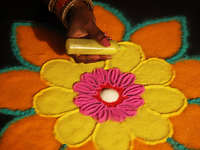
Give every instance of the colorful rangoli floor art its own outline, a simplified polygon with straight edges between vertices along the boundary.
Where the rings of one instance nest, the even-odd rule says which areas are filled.
[[[149,20],[138,25],[131,25],[122,14],[118,10],[103,3],[95,3],[94,13],[97,19],[97,24],[102,31],[107,31],[109,36],[114,40],[118,41],[124,50],[112,56],[111,60],[87,64],[81,63],[77,64],[70,57],[65,54],[65,38],[58,30],[48,26],[37,23],[29,22],[17,22],[13,24],[11,40],[13,53],[22,66],[14,66],[0,71],[0,112],[6,114],[15,116],[16,117],[1,130],[0,149],[5,150],[19,149],[24,150],[29,149],[40,150],[44,149],[53,150],[153,150],[173,150],[200,149],[200,105],[200,85],[200,73],[199,69],[200,65],[199,56],[192,58],[184,54],[187,50],[188,46],[187,38],[188,34],[187,27],[187,19],[183,16],[176,16],[169,18],[162,18],[154,20]]]

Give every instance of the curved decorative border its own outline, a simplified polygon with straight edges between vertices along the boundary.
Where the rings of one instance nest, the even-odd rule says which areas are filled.
[[[40,67],[34,65],[28,62],[20,55],[20,51],[18,46],[17,43],[16,34],[17,36],[16,28],[20,26],[25,26],[40,27],[45,28],[50,30],[55,31],[61,34],[62,36],[63,34],[64,33],[59,30],[47,25],[41,23],[37,23],[29,21],[26,22],[17,22],[13,23],[13,25],[11,27],[11,42],[12,50],[14,55],[20,63],[24,66],[25,66],[24,70],[25,68],[29,70],[38,72],[40,71]]]
[[[188,100],[188,104],[195,104],[200,105],[200,98],[195,98],[197,99],[190,99]]]
[[[148,25],[156,24],[162,22],[167,22],[172,20],[176,20],[180,22],[181,22],[181,27],[182,27],[181,29],[183,33],[182,36],[182,45],[178,53],[171,57],[171,58],[165,60],[169,63],[173,63],[183,56],[185,53],[189,45],[187,41],[188,34],[187,27],[187,22],[185,17],[179,16],[175,16],[175,17],[160,19],[149,20],[142,23],[138,24],[135,26],[133,26],[132,30],[131,30],[127,33],[126,34],[124,39],[122,40],[130,40],[130,36],[136,31],[139,29],[144,27]]]
[[[168,138],[167,141],[171,146],[172,144],[172,147],[176,150],[191,150],[187,148],[183,145],[173,140],[172,138]]]
[[[9,109],[0,109],[0,113],[8,115],[12,115],[14,118],[3,127],[0,132],[0,136],[2,136],[2,134],[6,131],[9,126],[17,121],[18,121],[26,117],[31,116],[36,114],[35,110],[33,108],[23,111],[18,111],[20,110],[13,111]]]
[[[0,74],[5,73],[11,71],[17,71],[24,70],[35,71],[37,70],[33,70],[27,67],[21,66],[15,66],[13,67],[5,68],[1,70],[0,69]]]

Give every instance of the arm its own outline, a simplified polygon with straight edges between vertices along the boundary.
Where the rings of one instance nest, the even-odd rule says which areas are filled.
[[[85,2],[81,1],[80,2],[76,2],[69,10],[64,21],[66,21],[68,25],[67,33],[67,37],[76,38],[87,38],[94,39],[100,44],[105,47],[110,46],[109,38],[96,26],[96,21],[95,17],[93,13],[88,7]],[[82,62],[87,63],[104,60],[109,59],[112,57],[109,55],[83,55],[77,56],[79,55],[73,55],[73,59],[74,58],[76,62]],[[59,16],[62,21],[62,17],[60,17],[59,13],[60,12],[56,10],[59,10],[58,3],[57,5],[55,4],[56,9],[55,11],[59,19]],[[67,1],[71,1],[69,0],[64,0]],[[60,0],[56,1],[59,2],[59,1]]]

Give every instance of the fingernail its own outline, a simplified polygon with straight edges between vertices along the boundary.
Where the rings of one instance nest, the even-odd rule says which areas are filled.
[[[105,47],[109,47],[110,46],[110,42],[109,42],[108,38],[104,37],[106,38],[103,38],[102,43],[103,43]]]
[[[107,57],[106,60],[108,60],[112,58],[111,56],[109,57]]]
[[[100,56],[95,57],[97,58],[93,58],[94,62],[95,61],[101,58]]]
[[[92,60],[96,61],[101,58],[99,57],[100,58],[95,58]]]

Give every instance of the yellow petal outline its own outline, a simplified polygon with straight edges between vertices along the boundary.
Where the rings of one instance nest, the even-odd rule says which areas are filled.
[[[84,64],[86,63],[79,63],[78,65],[86,72],[87,72],[91,73],[94,69],[99,68],[104,68],[105,64],[105,62],[103,61],[99,61],[99,62]]]
[[[141,61],[145,59],[144,53],[143,52],[140,46],[134,43],[130,42],[121,42],[119,43],[121,46],[121,51],[117,52],[116,54],[111,57],[113,58],[107,61],[106,62],[106,69],[113,68],[115,67],[120,69],[123,72],[129,72],[138,65]]]
[[[57,86],[64,87],[70,89],[71,89],[74,83],[80,80],[80,77],[83,72],[84,74],[84,71],[76,64],[72,62],[66,60],[60,59],[56,59],[47,62],[43,65],[40,72],[41,76],[41,79],[45,81],[51,86]]]
[[[101,124],[98,123],[94,132],[92,139],[96,148],[99,149],[109,150],[113,149],[120,150],[126,150],[130,148],[131,148],[131,144],[132,140],[131,136],[128,132],[123,126],[123,125],[117,122],[109,121],[106,122]],[[116,138],[118,139],[115,139]],[[116,140],[113,140],[114,139]]]
[[[157,85],[151,85],[149,86],[145,86],[145,90],[141,97],[144,99],[145,103],[146,106],[150,109],[164,115],[165,117],[169,117],[173,116],[178,115],[187,107],[187,99],[184,94],[177,89],[173,88],[169,87],[171,86]]]
[[[67,113],[59,118],[56,123],[54,129],[55,138],[60,142],[63,144],[66,144],[70,147],[79,147],[91,140],[91,136],[94,131],[95,128],[97,123],[92,117],[83,115],[84,114],[79,113],[79,109]],[[85,131],[86,133],[83,132]],[[78,131],[79,129],[79,133]],[[71,130],[68,130],[69,129]]]
[[[33,108],[35,108],[36,113],[42,116],[49,117],[58,117],[69,111],[73,110],[78,108],[73,102],[74,97],[78,94],[73,91],[74,90],[69,90],[65,88],[59,87],[51,87],[44,89],[37,93],[33,98]]]
[[[153,58],[146,60],[142,62],[135,68],[130,72],[134,74],[135,74],[136,77],[135,84],[152,85],[169,85],[174,78],[175,76],[175,72],[170,64],[168,63],[164,60],[156,58]]]
[[[138,109],[138,113],[136,116],[132,117],[128,117],[125,121],[127,127],[128,127],[131,134],[138,139],[139,139],[144,143],[150,145],[154,145],[160,143],[166,142],[167,138],[171,137],[173,133],[172,126],[172,125],[168,119],[168,118],[165,117],[155,112],[148,109],[144,106],[142,106]]]

